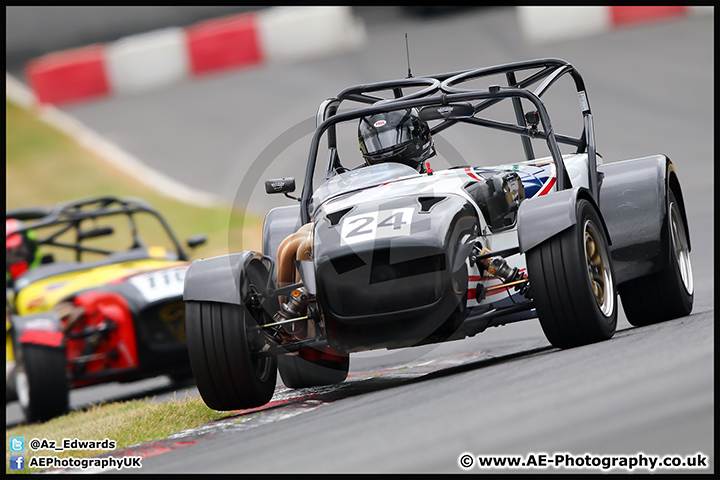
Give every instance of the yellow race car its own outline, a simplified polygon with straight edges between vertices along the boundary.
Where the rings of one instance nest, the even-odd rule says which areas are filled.
[[[97,197],[48,207],[6,211],[6,403],[17,399],[28,422],[43,421],[62,414],[69,409],[69,389],[113,381],[133,381],[163,374],[178,379],[192,377],[187,348],[184,324],[183,283],[190,258],[162,216],[151,206],[139,199],[107,197]],[[200,234],[186,240],[190,250],[206,242],[206,235]]]

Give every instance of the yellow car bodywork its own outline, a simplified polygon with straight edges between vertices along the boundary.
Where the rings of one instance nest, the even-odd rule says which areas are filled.
[[[61,300],[76,292],[101,286],[105,284],[135,275],[173,267],[187,265],[187,262],[156,259],[143,259],[69,272],[35,282],[22,289],[17,295],[15,302],[15,307],[18,314],[25,315],[39,313],[50,310]]]

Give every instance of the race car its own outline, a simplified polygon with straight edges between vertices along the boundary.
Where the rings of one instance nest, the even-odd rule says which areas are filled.
[[[127,382],[162,375],[177,379],[192,378],[186,343],[182,290],[189,257],[163,217],[151,206],[138,198],[97,197],[46,207],[26,208],[6,212],[6,403],[17,398],[27,422],[45,421],[68,411],[70,389],[114,381]],[[206,235],[200,234],[188,239],[187,246],[192,249],[205,243]]]
[[[615,334],[620,297],[629,322],[637,327],[690,314],[694,296],[687,217],[679,177],[671,160],[661,153],[625,160],[604,161],[596,149],[592,114],[584,80],[576,68],[565,60],[549,58],[380,82],[349,87],[320,104],[311,140],[301,196],[294,198],[295,178],[287,177],[265,181],[267,193],[282,193],[295,203],[270,210],[263,223],[263,252],[246,251],[192,262],[186,274],[184,293],[190,359],[197,386],[207,406],[219,411],[261,406],[273,398],[277,371],[286,387],[298,388],[339,383],[347,378],[350,353],[374,349],[392,349],[464,339],[492,327],[537,318],[549,343],[563,350],[609,339]],[[432,169],[442,154],[434,142],[442,137],[449,169]],[[568,130],[556,131],[548,110],[557,111]],[[495,162],[481,167],[461,160],[492,156]],[[458,164],[450,164],[454,144],[466,151]],[[511,148],[489,146],[506,139],[519,139]]]

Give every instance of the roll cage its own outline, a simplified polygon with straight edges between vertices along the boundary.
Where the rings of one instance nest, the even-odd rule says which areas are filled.
[[[504,64],[482,68],[352,86],[339,93],[336,97],[325,100],[320,106],[317,115],[317,125],[312,137],[300,203],[302,224],[310,222],[309,206],[313,190],[313,181],[320,141],[327,131],[328,158],[324,174],[325,180],[342,168],[337,155],[336,124],[394,110],[412,108],[424,109],[468,104],[472,106],[471,115],[449,116],[430,129],[434,135],[459,122],[468,123],[520,135],[527,161],[535,158],[530,139],[545,139],[557,171],[557,190],[572,188],[558,143],[576,147],[576,153],[587,153],[591,194],[597,200],[599,190],[593,122],[584,82],[579,72],[569,63],[560,59],[550,58]],[[554,133],[545,105],[540,98],[563,75],[570,75],[577,91],[583,118],[583,130],[578,137]],[[489,107],[507,99],[512,101],[516,124],[476,116]],[[464,89],[457,86],[472,80],[503,74],[507,82],[505,86],[491,85],[486,89]],[[340,106],[347,101],[370,105],[339,113]],[[524,112],[521,99],[529,101],[536,107],[534,111]],[[386,99],[371,94],[383,91],[391,92],[394,98]],[[406,95],[405,90],[418,87],[422,88]],[[528,75],[518,80],[519,73]]]
[[[110,255],[117,252],[83,245],[83,240],[106,235],[110,235],[114,232],[110,226],[87,230],[83,230],[81,226],[84,220],[121,215],[126,215],[128,220],[133,243],[129,250],[144,248],[144,243],[139,233],[133,215],[139,213],[148,213],[157,220],[172,243],[177,254],[178,260],[187,261],[189,257],[165,220],[156,209],[141,199],[108,197],[98,197],[58,204],[52,207],[42,207],[18,209],[6,212],[6,218],[13,218],[27,222],[25,226],[15,231],[11,234],[47,228],[58,227],[46,236],[37,240],[38,245],[44,245],[74,250],[76,255],[76,261],[81,261],[82,252]],[[56,239],[70,231],[75,231],[75,243],[60,242]]]

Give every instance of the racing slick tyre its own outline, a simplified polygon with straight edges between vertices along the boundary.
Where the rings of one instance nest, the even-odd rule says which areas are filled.
[[[527,270],[540,323],[548,341],[554,346],[560,348],[570,348],[609,339],[614,335],[617,323],[617,295],[615,279],[610,259],[607,236],[597,212],[589,201],[581,198],[576,204],[577,222],[571,227],[545,241],[527,252]]]
[[[26,420],[28,423],[43,422],[66,413],[69,408],[69,387],[66,369],[66,361],[64,349],[32,344],[22,344],[22,357],[18,362],[15,380],[18,400]]]
[[[314,386],[330,385],[342,382],[347,378],[349,367],[349,355],[345,354],[336,355],[318,354],[313,356],[319,358],[309,358],[301,353],[297,355],[280,355],[277,360],[279,372],[283,383],[289,388],[302,388]],[[313,349],[310,353],[316,353]]]
[[[664,270],[653,274],[626,282],[618,287],[624,311],[629,322],[635,326],[643,326],[689,315],[692,310],[694,299],[694,287],[688,239],[686,235],[685,223],[673,191],[670,189],[668,197],[668,229],[669,263]]]
[[[253,336],[248,329],[258,324],[243,305],[209,302],[186,302],[186,318],[190,359],[198,390],[206,404],[211,408],[221,411],[242,409],[264,405],[271,399],[275,388],[277,373],[276,359],[270,356],[260,357],[254,353]]]
[[[249,302],[244,305],[214,302],[203,302],[187,301],[186,306],[186,326],[190,361],[197,387],[204,401],[210,408],[221,411],[242,409],[264,405],[273,397],[277,376],[277,362],[275,356],[261,356],[257,353],[263,345],[262,334],[256,328],[259,323],[263,323],[264,309]],[[268,273],[259,263],[251,263],[245,272],[249,290],[259,291],[265,285]]]

